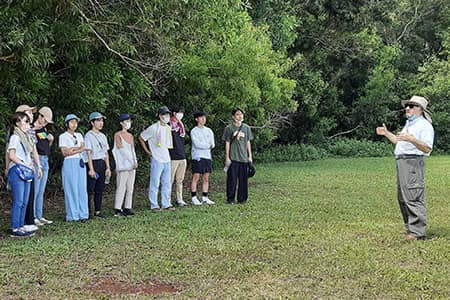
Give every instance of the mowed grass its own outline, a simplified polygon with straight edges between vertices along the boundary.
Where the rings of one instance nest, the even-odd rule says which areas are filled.
[[[175,285],[180,291],[176,294],[166,294],[155,296],[165,298],[240,298],[270,298],[385,299],[450,298],[450,207],[448,199],[450,194],[450,156],[436,156],[426,160],[426,176],[429,240],[409,243],[403,240],[404,231],[396,198],[395,163],[394,158],[332,159],[318,161],[259,165],[256,177],[250,180],[250,199],[248,205],[225,205],[224,174],[218,171],[213,174],[215,190],[210,197],[218,203],[214,206],[191,207],[169,212],[154,213],[148,210],[147,201],[142,193],[136,201],[136,216],[129,218],[95,220],[84,224],[63,222],[63,214],[48,215],[57,219],[56,224],[44,227],[35,237],[23,240],[4,238],[0,241],[0,298],[55,299],[131,298],[136,299],[152,298],[148,295],[109,295],[87,291],[86,286],[103,277],[109,277],[134,284],[155,280]]]

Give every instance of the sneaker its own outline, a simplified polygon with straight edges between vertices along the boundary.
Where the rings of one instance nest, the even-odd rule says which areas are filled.
[[[134,214],[134,212],[130,209],[125,208],[123,211],[123,214],[126,216],[133,216]]]
[[[177,202],[176,202],[178,206],[183,207],[183,206],[187,206],[187,203],[185,202],[181,199],[182,200],[177,200]]]
[[[127,216],[121,211],[123,210],[117,209],[115,209],[114,217],[118,217]]]
[[[174,208],[176,207],[170,206],[162,209],[172,211],[177,210]]]
[[[34,235],[36,233],[32,232],[28,232],[23,229],[24,228],[20,228],[18,229],[13,229],[11,234],[10,236],[14,238],[21,237],[29,237]]]
[[[36,219],[38,218],[34,219],[34,224],[37,226],[42,226],[45,224],[43,223],[38,219]]]
[[[202,197],[202,202],[205,204],[209,205],[213,205],[216,203],[212,201],[207,197]]]
[[[54,222],[50,220],[48,220],[46,219],[42,217],[42,218],[39,219],[39,220],[41,223],[46,225],[51,224]]]
[[[197,206],[202,204],[198,199],[196,196],[194,197],[192,197],[192,204]]]
[[[21,228],[26,232],[34,232],[38,230],[38,227],[35,225],[25,225]]]
[[[94,217],[101,218],[103,219],[106,218],[104,215],[102,215],[100,211],[96,211],[98,212],[95,212]]]
[[[157,207],[153,208],[151,208],[151,211],[156,212],[160,212],[161,210],[161,208]]]

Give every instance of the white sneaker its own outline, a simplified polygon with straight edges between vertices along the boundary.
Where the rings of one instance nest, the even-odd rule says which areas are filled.
[[[194,197],[192,197],[192,204],[195,205],[201,205],[202,204],[198,199],[196,196]]]
[[[177,202],[178,206],[182,207],[183,206],[187,206],[187,203],[185,202],[181,199],[182,200],[177,200]]]
[[[38,230],[38,227],[35,225],[25,225],[22,227],[25,232],[33,232]]]
[[[45,225],[50,224],[54,223],[52,222],[54,221],[48,220],[46,219],[42,217],[42,218],[39,219],[39,221],[43,224],[47,224]]]
[[[40,226],[44,225],[44,223],[40,221],[40,220],[36,218],[35,220],[34,218],[34,223],[36,226]]]
[[[215,204],[216,203],[212,201],[207,197],[202,197],[202,201],[204,204],[211,205]]]

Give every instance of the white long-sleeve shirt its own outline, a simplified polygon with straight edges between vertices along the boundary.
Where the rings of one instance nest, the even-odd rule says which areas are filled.
[[[192,144],[191,153],[193,160],[200,160],[201,158],[208,159],[212,159],[211,150],[215,147],[214,134],[210,128],[206,127],[194,127],[191,132],[191,140]]]

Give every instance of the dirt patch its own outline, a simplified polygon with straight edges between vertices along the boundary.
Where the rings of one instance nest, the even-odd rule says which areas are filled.
[[[96,281],[85,286],[89,291],[106,294],[113,295],[128,295],[132,294],[147,295],[172,294],[178,293],[180,290],[173,284],[168,284],[157,280],[153,280],[140,283],[132,283],[120,280],[110,277],[97,278]]]

